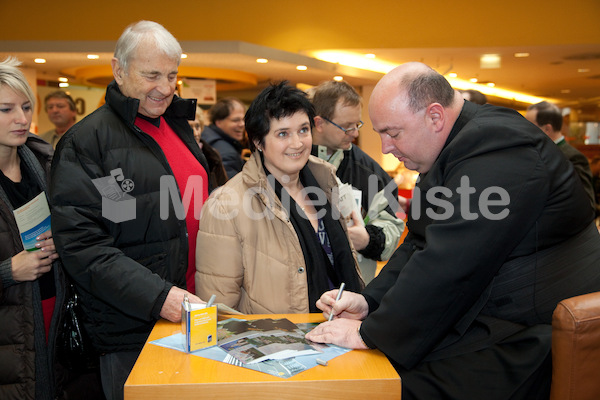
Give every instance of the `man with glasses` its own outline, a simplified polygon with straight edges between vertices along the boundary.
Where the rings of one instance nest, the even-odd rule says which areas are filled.
[[[366,284],[374,278],[378,260],[388,260],[396,248],[404,227],[404,222],[396,217],[389,204],[397,204],[398,190],[389,175],[369,156],[353,143],[358,136],[363,123],[361,119],[361,98],[352,86],[344,82],[329,81],[321,84],[311,91],[310,96],[316,111],[312,154],[333,164],[337,169],[337,176],[344,183],[348,183],[360,194],[362,215],[353,215],[353,224],[349,228],[350,237],[354,246],[359,253],[359,261],[361,272]]]
[[[209,111],[209,115],[211,124],[204,129],[202,133],[202,138],[220,154],[229,180],[235,175],[242,170],[244,163],[242,156],[243,147],[242,143],[245,133],[245,125],[244,121],[245,109],[244,105],[237,99],[230,97],[219,100]]]

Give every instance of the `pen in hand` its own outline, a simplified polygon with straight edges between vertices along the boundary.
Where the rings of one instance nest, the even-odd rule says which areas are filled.
[[[343,282],[342,282],[339,289],[335,302],[337,303],[340,299],[342,295],[343,291],[345,287],[345,283]],[[333,305],[332,308],[328,321],[332,321],[334,315],[333,312]]]

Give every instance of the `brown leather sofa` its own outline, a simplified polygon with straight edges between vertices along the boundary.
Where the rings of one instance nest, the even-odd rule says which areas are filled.
[[[567,299],[560,302],[554,312],[552,326],[552,383],[550,400],[600,400],[600,292],[592,293]]]

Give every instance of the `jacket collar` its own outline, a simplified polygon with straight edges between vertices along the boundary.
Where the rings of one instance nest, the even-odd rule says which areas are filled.
[[[272,193],[272,197],[276,198],[274,191],[268,182],[266,174],[264,170],[260,153],[256,149],[245,164],[242,171],[242,178],[245,184],[249,187],[257,189],[257,193]],[[330,202],[331,200],[331,190],[336,184],[336,179],[333,166],[327,162],[310,155],[307,165],[313,175],[317,181],[319,185],[324,191]],[[263,199],[266,204],[272,206],[273,199],[270,201]]]
[[[27,141],[25,144],[17,147],[17,151],[23,165],[30,172],[42,191],[47,191],[46,178],[46,172],[34,153],[34,151],[46,157],[50,160],[53,152],[51,146],[39,139],[36,135],[29,133]],[[2,201],[12,210],[13,208],[4,189],[0,186],[0,200]]]
[[[237,140],[227,134],[221,129],[214,124],[210,124],[207,128],[213,131],[217,136],[219,138],[225,141],[233,146],[240,154],[243,148],[242,144]],[[219,139],[215,139],[208,142],[212,145]]]
[[[479,106],[474,103],[468,101],[464,101],[463,107],[449,134],[444,147],[448,146],[448,145],[457,135],[464,127],[476,114]]]
[[[114,79],[107,87],[105,99],[106,103],[124,120],[133,125],[139,109],[139,99],[131,98],[123,95]],[[163,115],[166,119],[179,118],[183,118],[187,120],[192,120],[195,118],[196,106],[196,99],[183,99],[174,94],[172,102]]]

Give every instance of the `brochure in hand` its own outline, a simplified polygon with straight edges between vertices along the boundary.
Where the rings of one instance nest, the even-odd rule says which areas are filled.
[[[345,220],[348,226],[353,226],[353,221],[351,215],[354,211],[359,218],[362,226],[364,226],[364,222],[361,218],[361,202],[362,192],[353,188],[351,184],[343,183],[338,180],[339,194],[339,210],[342,216]]]
[[[21,207],[14,210],[14,214],[24,248],[25,250],[30,251],[39,250],[35,246],[37,237],[50,229],[50,212],[45,192],[41,193]]]

